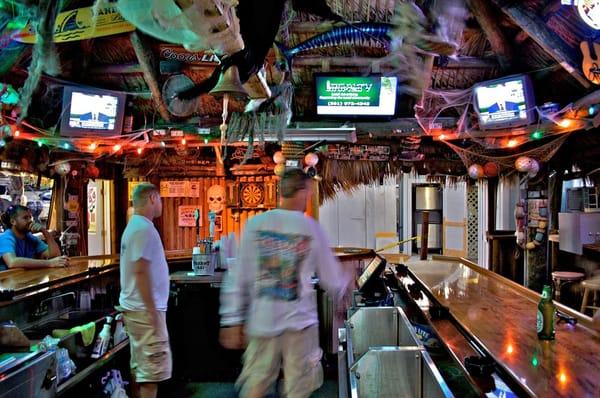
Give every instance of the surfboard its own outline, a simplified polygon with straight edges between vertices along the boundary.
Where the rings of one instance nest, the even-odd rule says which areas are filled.
[[[104,6],[99,8],[96,20],[94,25],[94,19],[93,6],[89,6],[59,13],[56,19],[54,27],[54,42],[69,42],[107,36],[134,31],[135,27],[122,17],[116,6]],[[13,38],[18,42],[32,44],[36,42],[37,36],[30,23]]]

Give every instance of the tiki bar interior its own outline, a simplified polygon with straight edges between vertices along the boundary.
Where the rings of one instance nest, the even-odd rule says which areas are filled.
[[[0,367],[0,397],[361,397],[600,397],[600,53],[600,0],[0,0]],[[313,389],[298,394],[297,358],[285,350],[269,364],[275,373],[259,395],[247,392],[257,369],[249,358],[263,358],[258,341],[280,342],[292,329],[265,338],[251,334],[266,324],[229,324],[228,304],[252,298],[252,307],[271,299],[278,305],[301,306],[301,298],[276,296],[290,291],[307,296],[318,333],[318,356],[313,361],[323,378]],[[292,196],[304,211],[294,213],[315,232],[296,246],[273,232],[253,247],[251,237],[271,233],[259,229],[289,210]],[[164,341],[149,343],[135,333],[134,314],[143,314],[153,339],[164,324]],[[133,225],[142,219],[150,238],[133,240]],[[223,335],[236,332],[249,346],[229,346]],[[159,279],[165,307],[150,306]],[[162,378],[139,376],[154,365],[169,374]],[[290,175],[304,184],[290,194],[284,184]],[[125,294],[141,298],[142,307],[126,307]],[[160,343],[165,351],[145,352]]]

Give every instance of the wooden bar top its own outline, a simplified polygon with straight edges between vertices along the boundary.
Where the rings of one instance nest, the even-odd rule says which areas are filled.
[[[71,258],[69,266],[58,268],[49,268],[27,269],[17,268],[0,272],[0,290],[12,290],[17,294],[30,289],[44,286],[67,279],[105,270],[109,268],[118,266],[118,262],[111,258],[101,259]]]
[[[540,341],[536,332],[536,312],[540,296],[536,293],[466,261],[459,261],[443,260],[413,261],[407,264],[412,275],[429,290],[439,303],[449,308],[451,316],[527,391],[533,396],[544,397],[562,396],[579,397],[600,397],[600,336],[598,332],[583,326],[581,321],[575,326],[555,323],[556,337],[555,341]],[[557,305],[561,311],[567,308]]]

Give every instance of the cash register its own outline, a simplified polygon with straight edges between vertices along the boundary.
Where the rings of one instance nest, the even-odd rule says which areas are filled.
[[[353,295],[353,307],[372,306],[380,306],[391,305],[390,301],[392,297],[390,289],[386,285],[382,274],[386,267],[387,262],[383,257],[376,255],[367,266],[357,280],[357,289]]]

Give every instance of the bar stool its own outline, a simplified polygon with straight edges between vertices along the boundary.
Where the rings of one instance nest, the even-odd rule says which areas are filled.
[[[599,309],[599,307],[594,306],[596,296],[596,292],[600,291],[600,278],[594,278],[592,279],[588,279],[581,282],[581,284],[584,288],[584,293],[581,307],[580,312],[585,314],[585,310],[589,308],[592,309],[592,317],[595,311]],[[590,292],[594,293],[593,294],[592,301],[591,305],[587,305],[588,300]]]
[[[585,275],[579,272],[561,271],[552,272],[552,278],[554,285],[555,289],[555,299],[560,302],[561,289],[564,284],[578,282],[584,279]]]

